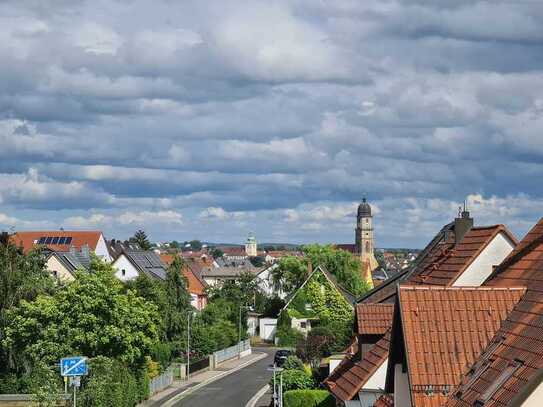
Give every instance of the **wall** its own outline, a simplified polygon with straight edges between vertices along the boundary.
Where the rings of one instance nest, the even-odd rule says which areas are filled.
[[[277,319],[271,318],[261,318],[259,322],[260,328],[260,336],[262,340],[271,341],[273,341],[275,336],[277,323]]]
[[[112,257],[111,259],[108,249],[107,251],[107,246],[104,238],[101,234],[100,237],[97,243],[95,251],[95,254],[99,257],[108,262],[112,262]]]
[[[408,377],[407,373],[402,373],[402,364],[396,364],[394,368],[394,406],[411,407],[411,402],[409,386]]]
[[[491,274],[493,266],[500,264],[514,248],[513,243],[505,234],[501,233],[495,237],[479,255],[468,267],[464,272],[453,284],[453,286],[480,286],[486,279]]]
[[[539,407],[543,406],[543,382],[539,384],[539,385],[522,404],[521,407]]]
[[[33,395],[27,394],[0,394],[0,407],[38,407],[38,403],[33,401]],[[66,406],[68,401],[64,400],[60,400],[54,405],[61,406]],[[58,396],[61,397],[68,397],[66,396]]]
[[[305,318],[300,319],[292,317],[291,322],[291,327],[297,330],[303,334],[306,335],[310,332],[311,328],[311,322],[309,319]],[[304,322],[305,324],[305,328],[301,327]]]
[[[75,279],[74,277],[57,258],[53,254],[48,260],[46,265],[48,270],[52,275],[55,270],[57,273],[57,278],[61,281],[72,281]]]
[[[387,371],[388,361],[388,357],[376,371],[363,386],[362,389],[375,390],[380,390],[384,389],[385,385]]]
[[[122,281],[127,281],[138,277],[139,273],[137,269],[130,263],[124,254],[121,254],[113,264],[113,267],[117,270],[115,276]],[[123,268],[125,271],[125,276],[122,275]]]

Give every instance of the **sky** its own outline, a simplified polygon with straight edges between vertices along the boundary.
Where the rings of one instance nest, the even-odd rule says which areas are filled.
[[[423,247],[445,222],[452,220],[465,199],[477,225],[504,223],[520,238],[543,214],[543,6],[540,1],[404,0],[278,0],[274,1],[186,0],[56,0],[1,0],[0,9],[0,230],[63,229],[100,229],[109,238],[126,238],[141,228],[155,241],[200,239],[215,242],[242,243],[251,231],[260,242],[354,242],[356,207],[364,195],[372,203],[377,247]]]

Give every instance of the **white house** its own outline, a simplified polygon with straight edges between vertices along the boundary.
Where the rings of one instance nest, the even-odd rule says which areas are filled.
[[[165,280],[166,276],[167,267],[157,254],[153,251],[133,250],[124,250],[111,265],[116,269],[116,277],[123,281],[126,281],[137,278],[141,274],[145,274],[150,277]]]

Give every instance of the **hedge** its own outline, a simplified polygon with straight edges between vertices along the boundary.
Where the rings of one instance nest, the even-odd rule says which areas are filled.
[[[334,398],[327,390],[291,390],[284,393],[283,398],[284,407],[335,407],[336,403]]]

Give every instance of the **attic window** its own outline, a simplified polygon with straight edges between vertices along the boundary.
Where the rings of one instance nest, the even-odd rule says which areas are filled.
[[[482,405],[486,404],[494,395],[514,374],[523,364],[523,361],[516,359],[511,362],[491,384],[487,389],[481,396],[477,401],[483,404]]]
[[[126,272],[125,268],[124,270],[123,268],[121,271],[122,276],[125,276]]]

